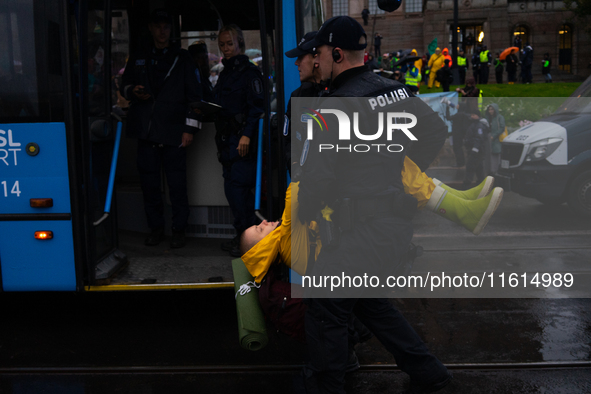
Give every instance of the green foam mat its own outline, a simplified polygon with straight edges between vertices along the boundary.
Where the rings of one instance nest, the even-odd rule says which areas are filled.
[[[259,303],[258,294],[258,289],[255,287],[251,287],[249,292],[245,292],[242,296],[240,293],[241,286],[250,282],[254,284],[254,279],[250,274],[241,259],[233,259],[232,266],[234,278],[234,290],[236,302],[239,338],[240,345],[245,349],[255,351],[262,349],[268,344],[268,338],[266,328],[265,319]]]

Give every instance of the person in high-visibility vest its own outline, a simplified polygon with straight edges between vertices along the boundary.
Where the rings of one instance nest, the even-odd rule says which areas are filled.
[[[464,50],[460,50],[457,60],[459,75],[460,79],[459,83],[460,85],[464,85],[465,81],[467,66],[467,60],[465,56]]]
[[[406,82],[406,86],[414,93],[418,93],[419,89],[419,85],[421,80],[421,74],[420,70],[414,65],[416,64],[412,64],[407,67],[407,70],[405,76]]]
[[[545,77],[545,81],[546,83],[550,83],[552,82],[552,78],[550,73],[551,61],[549,53],[545,53],[542,62],[542,73]]]
[[[490,59],[490,55],[486,45],[484,45],[482,51],[481,51],[479,56],[480,64],[480,79],[479,83],[482,84],[487,84],[488,82],[489,73]]]
[[[494,61],[494,67],[496,79],[496,83],[498,84],[502,84],[503,82],[503,76],[504,68],[503,61],[500,60],[500,55],[497,51]]]

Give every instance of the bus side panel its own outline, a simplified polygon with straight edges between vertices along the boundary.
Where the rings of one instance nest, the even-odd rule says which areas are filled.
[[[2,289],[8,291],[75,290],[76,286],[72,231],[70,195],[67,161],[66,132],[64,123],[23,123],[21,124],[0,124],[0,267],[2,274]],[[31,199],[48,199],[53,199],[53,206],[40,208],[31,207]],[[54,239],[39,240],[34,238],[35,231],[53,231]]]
[[[51,221],[0,221],[0,264],[2,272],[2,286],[4,291],[76,291],[76,282],[72,233],[72,224],[70,220],[53,220]],[[34,238],[35,231],[53,231],[53,239],[39,240]]]
[[[68,177],[65,124],[61,123],[24,123],[22,124],[0,124],[0,214],[25,214],[70,213],[70,194]],[[53,207],[47,208],[31,208],[30,203],[30,198],[53,198]],[[34,155],[27,154],[27,145],[29,150],[38,149],[38,153]],[[28,144],[37,144],[33,148]]]

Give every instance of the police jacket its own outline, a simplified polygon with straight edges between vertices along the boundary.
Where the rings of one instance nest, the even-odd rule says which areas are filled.
[[[432,162],[447,135],[447,128],[439,116],[423,101],[414,97],[408,88],[396,81],[386,79],[376,75],[365,67],[361,66],[347,70],[336,77],[330,87],[329,98],[344,97],[360,97],[359,106],[342,109],[349,115],[352,129],[354,121],[353,112],[360,112],[360,116],[368,118],[359,121],[359,128],[367,135],[376,133],[379,116],[388,112],[409,113],[417,117],[417,125],[410,130],[417,140],[412,141],[407,134],[399,130],[394,130],[389,141],[385,131],[377,138],[371,141],[359,140],[352,131],[350,140],[339,140],[339,125],[335,124],[336,116],[326,114],[327,131],[315,132],[309,143],[308,155],[303,166],[299,195],[303,219],[309,218],[311,211],[322,207],[321,201],[331,206],[332,201],[343,198],[362,199],[375,196],[385,196],[403,192],[401,172],[406,154],[423,170]],[[384,148],[379,150],[375,147],[366,153],[347,151],[347,146],[356,145],[384,144]],[[338,145],[346,148],[338,151],[334,149],[319,151],[320,144]],[[398,153],[389,153],[385,147],[396,144],[404,148]],[[338,106],[344,100],[332,100],[321,104]],[[430,150],[436,144],[435,154],[423,156],[421,152]]]
[[[469,127],[466,133],[464,141],[464,145],[468,151],[468,155],[475,154],[484,154],[485,144],[490,137],[490,128],[487,120],[483,118],[477,121],[473,121]]]
[[[197,79],[193,62],[188,52],[175,45],[171,45],[163,50],[157,50],[152,43],[140,50],[137,54],[130,56],[122,77],[121,94],[130,101],[130,108],[128,114],[127,134],[132,137],[172,146],[179,146],[182,141],[182,133],[188,133],[193,134],[201,128],[200,116],[194,113],[190,107],[191,103],[201,101],[202,95],[201,87]],[[136,85],[142,85],[151,96],[148,100],[140,100],[132,93]]]
[[[262,79],[261,74],[257,67],[249,61],[248,56],[244,55],[238,55],[229,59],[222,59],[224,67],[213,90],[213,94],[214,102],[223,108],[218,115],[218,118],[225,118],[239,125],[238,129],[232,131],[251,138],[258,132],[258,125],[261,114],[264,112],[264,96]]]

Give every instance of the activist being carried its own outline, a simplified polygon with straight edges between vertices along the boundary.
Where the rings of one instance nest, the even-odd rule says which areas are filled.
[[[321,251],[321,244],[317,236],[318,226],[315,221],[303,223],[297,219],[292,222],[294,211],[296,218],[299,207],[297,196],[299,184],[293,181],[287,189],[285,209],[281,221],[269,222],[265,221],[244,231],[240,239],[240,248],[243,260],[256,283],[260,283],[273,263],[278,260],[302,275],[306,273],[310,251],[310,243],[317,244],[315,256]],[[427,176],[412,159],[406,156],[401,174],[405,192],[418,200],[418,209],[426,209],[458,224],[477,235],[483,230],[500,202],[503,194],[501,187],[493,191],[494,178],[488,177],[479,185],[471,189],[463,191],[457,190]],[[285,53],[287,57],[297,57],[296,61],[302,86],[292,93],[292,97],[316,97],[326,89],[326,85],[322,83],[318,65],[314,63],[315,51],[301,48],[314,38],[317,32],[308,32],[295,48]],[[298,178],[300,170],[299,159],[303,144],[303,136],[296,130],[295,143],[286,152],[294,169],[294,181]],[[437,142],[427,155],[415,150],[413,157],[427,167],[431,163],[441,146],[442,142]],[[290,104],[288,107],[284,136],[291,137]],[[446,136],[448,131],[442,127],[438,134]],[[294,157],[291,161],[292,150]]]

